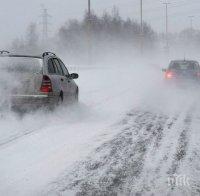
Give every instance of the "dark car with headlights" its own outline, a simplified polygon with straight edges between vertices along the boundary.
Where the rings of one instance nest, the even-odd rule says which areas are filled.
[[[164,75],[166,80],[169,81],[180,83],[185,82],[183,83],[198,82],[200,81],[200,66],[198,62],[197,61],[189,60],[173,60],[175,61],[171,61],[168,68],[163,70],[165,75]]]

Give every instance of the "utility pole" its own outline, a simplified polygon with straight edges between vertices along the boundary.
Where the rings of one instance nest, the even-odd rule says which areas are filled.
[[[165,17],[166,23],[166,50],[168,54],[169,52],[169,41],[168,30],[169,32],[168,23],[168,5],[171,3],[166,3],[168,2],[162,4],[166,5],[165,6],[165,15],[166,19]]]
[[[49,28],[48,30],[49,23],[49,21],[48,23],[50,17],[52,17],[48,14],[48,10],[46,8],[42,7],[42,15],[41,13],[42,21],[42,38],[44,42],[46,42],[48,38]]]
[[[141,52],[141,56],[143,53],[143,0],[140,0],[140,42]]]
[[[141,26],[141,29],[140,30],[142,35],[143,31],[143,0],[140,0],[140,16],[141,24],[140,22]]]
[[[91,63],[91,55],[92,57],[91,52],[92,54],[91,50],[92,52],[91,47],[91,0],[88,0],[88,14],[87,29],[87,37],[88,41],[87,39],[88,44],[87,48],[88,47],[87,51],[88,53],[88,58],[87,56],[88,60],[88,65],[92,64]]]
[[[193,30],[193,20],[194,16],[189,16],[190,22],[190,29]]]
[[[88,15],[90,19],[91,13],[91,2],[92,1],[88,0]]]

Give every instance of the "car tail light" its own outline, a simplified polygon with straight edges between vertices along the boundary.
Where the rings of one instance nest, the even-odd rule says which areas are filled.
[[[197,72],[197,77],[200,77],[200,72]]]
[[[52,92],[52,84],[50,78],[48,76],[44,75],[43,77],[41,86],[40,91],[44,93],[47,93]]]
[[[170,79],[174,77],[174,73],[171,71],[166,71],[165,76],[166,79]]]

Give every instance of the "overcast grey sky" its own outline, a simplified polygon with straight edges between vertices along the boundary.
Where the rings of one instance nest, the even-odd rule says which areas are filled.
[[[41,5],[44,4],[47,9],[52,17],[50,21],[52,26],[50,26],[52,33],[56,31],[56,29],[68,19],[73,18],[82,19],[83,14],[87,7],[87,0],[6,0],[0,0],[0,20],[1,28],[0,35],[1,47],[5,44],[9,43],[12,38],[23,36],[29,23],[32,22],[36,22],[38,25],[41,19],[40,17],[41,11]],[[199,28],[200,26],[200,0],[167,0],[171,3],[169,6],[169,20],[170,30],[174,32],[179,31],[184,28],[190,25],[189,16],[194,15],[194,27]],[[98,14],[102,14],[104,10],[111,11],[114,5],[118,7],[123,18],[129,17],[132,18],[139,19],[139,0],[91,0],[92,5],[92,9]],[[156,31],[163,32],[165,27],[165,12],[164,5],[161,3],[166,1],[164,0],[144,0],[144,20],[151,24]]]

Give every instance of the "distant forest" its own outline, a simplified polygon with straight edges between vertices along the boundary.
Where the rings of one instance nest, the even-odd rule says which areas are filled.
[[[93,11],[89,16],[86,12],[81,21],[74,19],[69,20],[58,29],[56,33],[47,40],[45,42],[41,40],[39,35],[37,25],[33,23],[29,25],[26,35],[20,39],[15,39],[10,47],[12,51],[38,54],[45,50],[59,52],[66,56],[70,62],[75,63],[80,62],[87,63],[88,57],[94,62],[100,59],[108,59],[112,56],[118,56],[126,58],[127,54],[130,56],[139,54],[141,49],[141,31],[140,24],[136,21],[130,18],[124,19],[120,16],[118,9],[114,7],[111,13],[104,12],[102,16],[98,16]],[[144,22],[142,31],[143,49],[144,54],[152,52],[162,45],[164,48],[165,35],[156,33],[150,26]],[[169,35],[169,41],[171,46],[174,47],[187,44],[186,46],[199,47],[200,43],[200,33],[198,30],[186,29],[179,33]]]

